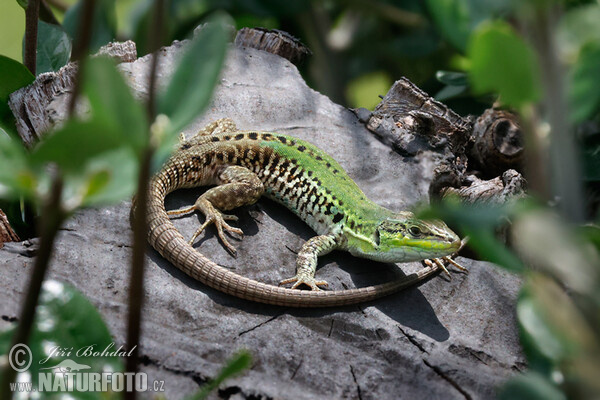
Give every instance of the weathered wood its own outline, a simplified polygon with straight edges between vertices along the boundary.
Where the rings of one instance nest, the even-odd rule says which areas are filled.
[[[501,177],[497,177],[489,180],[482,180],[473,175],[469,176],[466,180],[468,184],[459,188],[449,187],[443,190],[443,197],[457,195],[463,202],[470,203],[475,203],[502,204],[510,200],[520,198],[525,195],[526,186],[526,182],[522,175],[515,170],[509,169],[503,173]]]
[[[19,236],[16,233],[11,226],[4,212],[0,208],[0,248],[2,248],[6,242],[19,242],[20,240]]]
[[[486,176],[495,176],[510,168],[520,169],[523,162],[524,153],[523,146],[523,135],[517,115],[508,111],[494,108],[490,108],[483,113],[475,122],[473,132],[473,145],[470,151],[470,155],[474,165]]]
[[[310,50],[296,38],[284,31],[278,30],[270,30],[263,28],[243,28],[239,30],[235,39],[235,45],[239,47],[249,47],[275,54],[287,59],[295,65],[299,65],[304,61],[306,57],[312,54]]]
[[[471,121],[458,115],[442,103],[434,99],[407,79],[403,77],[395,83],[372,113],[364,109],[354,110],[360,120],[383,141],[389,144],[400,154],[410,157],[425,153],[431,158],[433,177],[429,190],[430,199],[440,197],[442,190],[449,186],[460,187],[467,169],[467,161],[466,150],[469,146],[472,127]]]
[[[500,203],[512,197],[522,195],[525,190],[525,181],[521,175],[512,168],[520,168],[523,158],[523,139],[517,116],[507,111],[494,108],[486,110],[473,125],[470,119],[461,117],[442,103],[434,99],[405,78],[401,78],[392,87],[373,112],[364,109],[354,110],[358,117],[370,130],[404,156],[414,156],[427,153],[435,166],[429,192],[430,198],[439,198],[451,193],[458,194],[464,201],[473,202],[477,200]],[[485,177],[498,177],[487,181],[482,180],[473,175],[473,170]]]
[[[30,148],[47,132],[54,126],[54,119],[47,107],[54,98],[65,93],[69,93],[75,78],[77,67],[76,63],[69,63],[56,72],[52,72],[40,74],[32,84],[16,91],[10,95],[8,103],[16,119],[17,131],[26,147]],[[137,51],[134,42],[129,41],[122,43],[111,43],[101,48],[96,55],[107,55],[121,62],[131,62],[137,58]]]
[[[393,147],[396,151],[406,156],[413,156],[421,152],[431,150],[442,153],[450,152],[456,155],[463,155],[469,139],[472,126],[470,120],[460,116],[444,105],[431,97],[407,79],[403,77],[395,83],[372,113],[363,109],[355,110],[359,118],[366,123],[367,128]]]
[[[398,151],[407,155],[414,155],[421,151],[441,149],[448,144],[456,155],[463,152],[469,137],[472,127],[469,120],[458,115],[442,103],[434,99],[411,82],[403,77],[395,83],[375,109],[368,119],[367,128],[378,135],[385,141],[391,142]]]

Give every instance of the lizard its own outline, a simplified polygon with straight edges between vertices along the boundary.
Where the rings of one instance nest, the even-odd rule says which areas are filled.
[[[437,220],[421,220],[409,211],[394,212],[372,202],[334,159],[316,146],[295,137],[271,132],[239,131],[232,120],[224,118],[213,122],[187,140],[181,135],[177,149],[151,181],[149,187],[148,212],[149,242],[161,255],[191,277],[222,292],[253,301],[291,307],[314,307],[337,306],[359,303],[387,295],[418,282],[445,268],[443,260],[467,271],[450,257],[465,244],[444,222]],[[297,255],[295,277],[283,280],[278,287],[246,278],[218,265],[192,247],[198,236],[210,225],[215,225],[221,243],[235,257],[236,251],[223,233],[243,235],[243,231],[227,223],[238,218],[222,212],[255,203],[263,194],[287,207],[311,227],[318,234],[304,243]],[[417,272],[383,284],[348,290],[321,290],[328,282],[315,278],[318,257],[337,249],[347,251],[352,255],[377,261],[394,263],[425,260],[427,266]],[[204,192],[192,206],[166,212],[164,201],[167,194],[178,189],[216,185]],[[205,221],[187,242],[169,219],[175,216],[186,215],[197,211],[205,215]],[[308,286],[309,290],[299,290],[301,286]],[[292,283],[292,288],[280,287]]]

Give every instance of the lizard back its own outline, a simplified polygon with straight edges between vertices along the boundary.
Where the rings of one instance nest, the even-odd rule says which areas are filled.
[[[195,137],[189,141],[184,142],[158,178],[166,193],[181,188],[214,185],[214,172],[223,165],[237,165],[245,167],[256,174],[265,187],[265,195],[282,204],[301,218],[318,234],[338,231],[343,224],[347,223],[355,230],[368,221],[374,220],[373,214],[386,215],[389,211],[373,203],[332,157],[312,144],[297,138],[277,133],[249,131]]]

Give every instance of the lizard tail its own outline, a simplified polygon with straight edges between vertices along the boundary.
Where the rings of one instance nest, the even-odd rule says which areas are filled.
[[[388,295],[420,282],[439,271],[437,265],[428,266],[417,272],[387,283],[355,289],[328,291],[309,291],[284,288],[262,283],[239,275],[218,265],[191,247],[169,219],[164,206],[164,198],[171,190],[160,175],[152,180],[148,206],[149,242],[161,255],[191,277],[210,287],[237,297],[257,302],[288,307],[328,307],[349,305],[368,301]]]

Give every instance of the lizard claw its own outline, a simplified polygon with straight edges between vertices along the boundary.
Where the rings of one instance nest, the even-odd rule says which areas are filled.
[[[323,280],[319,281],[315,280],[314,277],[302,276],[297,275],[291,278],[283,280],[279,283],[280,286],[285,284],[294,283],[290,289],[297,289],[301,285],[305,285],[309,287],[312,291],[318,291],[323,290],[318,286],[328,286],[327,282]]]
[[[434,267],[434,264],[445,272],[450,280],[451,276],[445,265],[452,265],[457,268],[463,273],[468,274],[468,269],[464,267],[460,264],[452,259],[453,255],[454,256],[465,246],[469,239],[469,237],[466,237],[461,240],[461,244],[458,250],[454,253],[448,256],[440,257],[442,258],[426,259],[422,261],[429,267]]]
[[[445,263],[451,264],[463,272],[468,274],[468,269],[464,267],[452,259],[451,256],[447,256],[439,258],[429,259],[422,260],[428,267],[432,267],[436,266],[443,270],[451,280],[451,276],[447,268]]]
[[[238,216],[223,214],[216,210],[214,210],[206,216],[206,219],[202,226],[197,230],[188,243],[192,246],[196,239],[205,229],[208,225],[213,224],[216,226],[218,235],[226,249],[235,257],[237,254],[235,247],[231,245],[225,236],[224,232],[233,233],[237,234],[243,237],[243,230],[231,226],[225,221],[228,220],[238,221]]]

